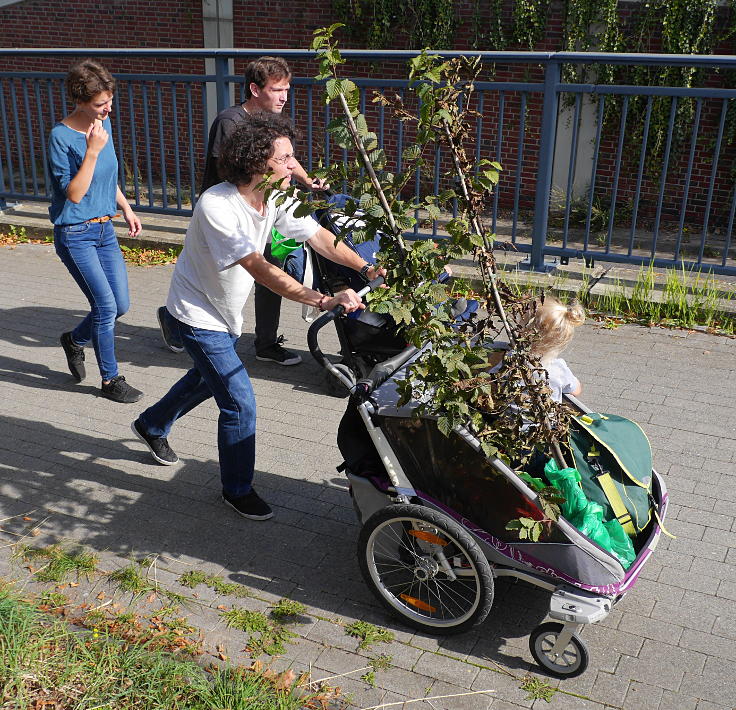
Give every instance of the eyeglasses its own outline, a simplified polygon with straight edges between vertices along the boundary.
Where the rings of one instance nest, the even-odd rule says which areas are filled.
[[[284,165],[295,157],[293,152],[289,154],[286,154],[282,156],[277,157],[273,157],[270,159],[279,164]]]

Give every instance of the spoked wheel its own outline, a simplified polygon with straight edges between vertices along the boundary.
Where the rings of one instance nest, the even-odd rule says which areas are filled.
[[[367,520],[360,533],[358,547],[360,566],[366,582],[384,606],[414,627],[440,634],[459,633],[479,624],[485,619],[492,606],[494,593],[493,576],[488,562],[469,533],[447,516],[419,505],[402,504],[388,506],[376,512]]]
[[[581,674],[587,669],[589,658],[587,647],[577,634],[573,633],[564,648],[555,649],[558,639],[564,628],[563,623],[549,622],[538,625],[530,636],[529,644],[531,652],[536,662],[546,670],[557,677],[566,678],[576,677]]]

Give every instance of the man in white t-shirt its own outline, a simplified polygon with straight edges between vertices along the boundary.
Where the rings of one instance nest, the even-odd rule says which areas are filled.
[[[203,193],[195,208],[182,251],[175,268],[167,301],[167,310],[175,317],[182,342],[195,364],[160,401],[144,411],[132,425],[133,433],[147,445],[157,463],[170,466],[179,460],[166,439],[173,424],[180,417],[213,395],[220,410],[218,425],[218,445],[223,501],[245,517],[259,521],[272,517],[272,511],[253,489],[256,419],[255,400],[248,373],[234,349],[243,327],[242,309],[256,281],[284,297],[328,311],[341,304],[348,313],[364,306],[354,290],[347,290],[331,298],[299,283],[264,258],[263,253],[272,227],[298,241],[306,241],[323,256],[365,274],[370,280],[382,274],[343,243],[334,244],[335,236],[309,217],[297,218],[293,213],[296,203],[289,201],[277,207],[275,193],[268,198],[258,186],[269,172],[274,185],[286,187],[296,166],[292,148],[293,128],[287,118],[265,114],[242,123],[224,145],[219,160],[221,175],[227,180]]]

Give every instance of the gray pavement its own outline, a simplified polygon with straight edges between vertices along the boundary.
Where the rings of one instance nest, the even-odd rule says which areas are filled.
[[[639,421],[652,441],[657,469],[664,474],[672,500],[667,527],[678,539],[665,538],[634,588],[604,622],[584,630],[591,656],[589,670],[577,679],[558,681],[538,673],[527,648],[528,634],[544,617],[548,597],[535,587],[498,579],[495,605],[487,621],[476,632],[445,638],[416,633],[384,614],[362,582],[355,553],[358,530],[344,481],[334,468],[342,461],[334,441],[344,401],[326,394],[321,371],[309,359],[297,306],[284,304],[283,330],[306,363],[289,369],[254,361],[250,331],[238,347],[251,375],[259,407],[256,484],[275,509],[275,519],[261,524],[244,520],[224,508],[220,500],[216,445],[216,408],[208,402],[182,419],[169,439],[182,459],[177,467],[155,465],[128,428],[139,411],[162,395],[186,367],[187,358],[162,349],[154,311],[164,301],[172,267],[129,268],[132,307],[116,329],[121,372],[147,395],[139,405],[119,405],[98,397],[94,355],[88,350],[88,380],[76,385],[68,374],[57,338],[86,311],[86,302],[50,246],[26,245],[0,249],[0,544],[0,576],[28,585],[28,571],[10,558],[14,543],[38,525],[41,535],[22,538],[37,545],[57,540],[78,540],[97,552],[104,570],[124,566],[129,557],[155,556],[157,583],[195,598],[186,611],[202,632],[208,654],[219,645],[233,662],[248,662],[245,633],[226,628],[217,611],[224,603],[262,611],[284,595],[307,604],[307,613],[293,628],[298,635],[274,666],[310,671],[315,679],[333,676],[358,708],[418,698],[455,695],[405,706],[441,709],[592,708],[719,710],[736,707],[736,369],[735,340],[704,334],[625,326],[611,330],[589,323],[582,327],[566,357],[585,386],[583,400],[595,409],[619,413]],[[176,581],[181,573],[195,568],[248,586],[252,599],[224,599],[199,588],[196,597]],[[395,640],[360,650],[343,626],[361,618],[394,632]],[[530,699],[520,680],[529,673],[559,690],[549,701]],[[393,667],[376,673],[374,688],[360,678],[370,657],[389,653]]]

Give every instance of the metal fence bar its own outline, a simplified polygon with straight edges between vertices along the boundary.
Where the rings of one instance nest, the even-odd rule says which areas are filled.
[[[653,258],[656,253],[656,247],[659,234],[660,223],[666,184],[666,178],[669,168],[669,162],[672,143],[674,123],[677,111],[677,106],[678,102],[677,97],[673,96],[671,100],[670,112],[665,150],[660,180],[660,187],[652,238],[651,253]]]
[[[13,115],[13,122],[16,139],[16,154],[17,154],[20,184],[22,187],[22,192],[27,192],[27,183],[25,169],[25,162],[23,154],[18,107],[17,96],[15,81],[11,80],[10,85],[11,106]]]
[[[619,130],[619,138],[617,147],[615,168],[611,194],[610,211],[608,223],[608,229],[606,241],[606,253],[610,252],[614,226],[617,195],[618,191],[626,125],[628,109],[628,103],[629,97],[625,95],[622,107]]]
[[[31,116],[31,112],[28,88],[28,84],[26,79],[21,80],[26,128],[28,138],[30,159],[31,177],[33,188],[33,192],[34,196],[39,196],[39,191],[36,161],[36,156],[34,134]]]
[[[596,178],[602,133],[602,128],[605,105],[605,95],[599,97],[597,126],[593,161],[592,166],[586,219],[584,239],[584,249],[587,250],[589,246],[591,225],[592,211],[594,198]]]
[[[712,167],[704,217],[703,228],[698,258],[698,262],[701,262],[703,258],[710,214],[710,210],[712,201],[719,159],[721,143],[723,138],[726,118],[728,110],[728,99],[723,98],[718,133],[714,148],[713,154]]]
[[[516,245],[516,236],[518,221],[521,179],[524,150],[524,143],[526,128],[526,115],[527,93],[522,91],[521,98],[520,119],[519,124],[517,150],[517,160],[515,181],[511,242]]]
[[[165,210],[168,206],[167,179],[167,172],[165,162],[165,147],[164,130],[162,94],[160,81],[156,81],[155,84],[157,104],[159,151],[159,162],[160,178],[162,190],[162,205]]]
[[[580,120],[580,116],[582,108],[582,94],[578,94],[575,98],[575,107],[573,119],[573,130],[571,141],[570,157],[568,167],[568,174],[565,197],[565,205],[563,223],[563,247],[567,247],[571,204],[572,202],[572,194],[576,168],[578,148],[578,137]]]
[[[686,208],[689,195],[690,183],[692,174],[695,155],[702,108],[702,99],[697,99],[696,104],[696,111],[692,129],[688,162],[683,190],[683,195],[680,210],[680,217],[678,225],[678,230],[673,251],[673,255],[675,259],[679,258],[680,251],[686,213]]]
[[[505,92],[500,90],[499,95],[498,121],[497,132],[496,157],[496,161],[500,163],[502,157],[503,135],[505,100]],[[497,233],[497,223],[499,207],[500,187],[500,181],[494,192],[492,222],[492,233]]]
[[[561,67],[558,62],[551,62],[545,67],[544,92],[538,161],[534,218],[529,268],[536,270],[544,270],[544,247],[546,243],[547,230],[551,192],[557,120],[558,94],[557,90],[560,79]]]
[[[173,118],[173,124],[172,128],[173,132],[174,161],[176,186],[176,199],[177,209],[181,209],[182,205],[181,174],[179,140],[179,117],[177,103],[177,92],[176,83],[172,81],[170,84],[171,94],[171,107]]]
[[[632,218],[631,229],[628,248],[628,255],[631,256],[633,251],[641,192],[641,188],[645,166],[645,159],[649,132],[653,102],[653,97],[648,97],[639,160],[639,165],[635,190],[634,195],[634,203],[632,211]]]

